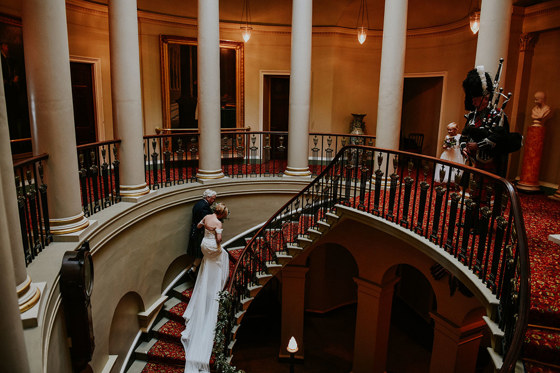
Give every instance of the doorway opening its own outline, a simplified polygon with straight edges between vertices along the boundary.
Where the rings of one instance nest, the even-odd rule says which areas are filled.
[[[285,74],[265,74],[263,77],[263,100],[262,104],[263,112],[263,131],[288,132],[289,116],[289,104],[290,76]],[[271,159],[285,159],[288,140],[287,136],[271,136],[270,144],[271,148]]]
[[[411,151],[431,156],[436,156],[439,149],[437,142],[439,133],[444,76],[431,76],[429,77],[404,77],[403,98],[401,121],[400,148],[402,150]]]
[[[79,62],[71,61],[70,63],[74,116],[75,132],[77,145],[93,143],[97,141],[96,117],[95,108],[94,71],[94,64],[85,62]]]

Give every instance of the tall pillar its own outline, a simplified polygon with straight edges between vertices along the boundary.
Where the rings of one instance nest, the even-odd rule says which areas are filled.
[[[221,167],[221,141],[220,84],[219,5],[219,0],[198,0],[198,55],[197,59],[198,73],[198,98],[199,102],[198,119],[200,136],[199,145],[199,168],[197,174],[198,179],[215,179],[224,177]]]
[[[400,132],[403,90],[407,23],[407,12],[408,0],[385,0],[385,5],[381,63],[380,72],[376,140],[376,147],[388,149],[398,149]]]
[[[434,321],[434,336],[430,366],[430,373],[450,372],[461,373],[473,372],[475,369],[480,342],[483,336],[483,331],[487,328],[483,320],[461,327],[458,326],[441,315],[434,313],[429,313]]]
[[[34,154],[49,153],[49,158],[45,168],[45,178],[49,188],[48,199],[51,233],[55,235],[76,232],[87,227],[90,223],[84,216],[81,203],[72,96],[65,0],[44,1],[40,0],[24,0],[22,8],[23,40],[25,59],[25,65]]]
[[[358,302],[355,333],[353,371],[355,373],[380,373],[385,372],[387,356],[390,327],[392,300],[394,291],[394,286],[401,278],[395,278],[380,285],[359,278],[355,278],[358,288]]]
[[[29,368],[24,340],[22,324],[20,317],[21,308],[27,301],[21,302],[23,295],[28,296],[37,293],[38,289],[32,292],[30,279],[27,275],[25,267],[21,234],[17,221],[18,212],[16,202],[17,197],[12,162],[4,89],[4,85],[0,83],[0,272],[1,276],[0,285],[0,314],[0,344],[4,347],[0,348],[0,359],[3,369],[12,372],[29,372]],[[3,71],[0,67],[0,79]]]
[[[306,274],[309,268],[302,266],[294,266],[288,265],[282,271],[282,301],[281,324],[281,339],[279,355],[280,358],[288,358],[289,354],[286,349],[289,341],[292,336],[295,338],[299,348],[295,356],[299,359],[304,359],[304,349],[305,345],[303,340],[304,324],[305,286]]]
[[[288,152],[287,167],[285,171],[285,176],[311,176],[308,163],[310,98],[311,86],[312,8],[312,0],[293,0],[292,11],[291,50],[291,63],[290,82],[289,105]]]
[[[475,66],[484,65],[486,71],[494,78],[499,62],[500,58],[505,58],[507,57],[511,18],[513,9],[512,0],[482,0],[481,6],[480,23],[480,28],[478,33]],[[505,76],[507,61],[505,61],[503,67],[502,76]]]
[[[0,200],[0,205],[4,205],[4,210],[9,218],[3,221],[9,234],[6,238],[9,242],[6,249],[11,251],[13,266],[13,270],[17,289],[18,301],[20,312],[24,312],[37,304],[40,296],[40,292],[36,285],[31,280],[27,273],[23,248],[22,235],[18,217],[19,213],[17,202],[17,197],[11,151],[10,150],[10,142],[4,86],[0,83],[0,172],[1,180],[0,187],[3,191],[4,200]],[[0,70],[0,78],[3,74]]]
[[[136,0],[109,0],[109,25],[111,77],[113,120],[117,135],[121,140],[119,148],[120,172],[120,192],[122,197],[136,197],[149,193],[145,179],[143,141],[143,120],[141,94],[137,9]]]

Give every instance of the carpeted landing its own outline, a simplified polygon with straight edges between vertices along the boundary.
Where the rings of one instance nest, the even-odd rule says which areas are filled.
[[[530,252],[531,284],[531,300],[529,324],[525,337],[522,355],[526,371],[530,373],[560,373],[560,246],[548,240],[548,235],[560,233],[560,203],[549,199],[544,195],[525,195],[520,195]],[[184,352],[180,339],[180,334],[184,328],[183,314],[192,293],[192,283],[185,281],[176,286],[172,291],[156,323],[149,334],[144,337],[135,350],[135,361],[126,372],[154,373],[159,372],[183,372],[184,362]],[[274,337],[277,333],[266,338],[259,338],[259,342],[253,346],[249,356],[245,356],[241,347],[238,356],[234,355],[234,364],[243,362],[246,366],[239,364],[238,368],[246,368],[250,372],[262,372],[257,366],[267,366],[263,358],[269,361],[269,367],[278,366],[278,371],[287,370],[286,364],[277,361],[278,352],[276,342],[269,346],[267,340]],[[307,344],[306,363],[296,366],[296,371],[306,372],[321,371],[312,369],[312,357],[311,344]],[[343,361],[340,371],[348,371],[351,366],[347,359],[352,355],[350,350]],[[317,364],[327,361],[328,350],[318,352],[324,356],[317,360]],[[230,251],[234,256],[239,256],[241,249],[237,248]],[[245,343],[241,333],[238,340],[239,348]],[[255,370],[250,368],[250,360],[255,360]],[[252,334],[260,333],[257,328]],[[250,329],[249,325],[240,330]]]

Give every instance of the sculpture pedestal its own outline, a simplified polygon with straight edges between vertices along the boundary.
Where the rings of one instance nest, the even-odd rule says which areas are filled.
[[[545,127],[541,125],[535,120],[533,125],[531,125],[528,129],[524,147],[525,149],[523,157],[520,180],[517,185],[518,189],[523,192],[540,192],[539,173],[543,149],[545,132]]]

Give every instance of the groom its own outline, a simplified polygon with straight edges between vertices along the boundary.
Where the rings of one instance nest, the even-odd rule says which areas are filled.
[[[200,245],[204,235],[204,228],[197,228],[197,225],[205,216],[213,213],[211,206],[216,200],[217,193],[210,189],[204,191],[201,201],[200,200],[193,206],[191,228],[187,250],[187,254],[195,258],[191,267],[186,274],[194,280],[196,279],[197,271],[203,256]]]

